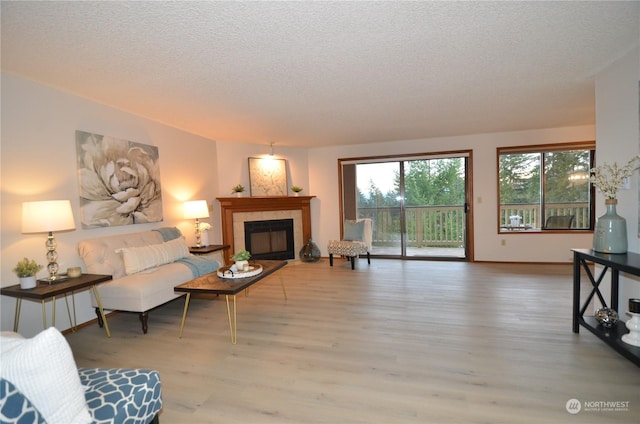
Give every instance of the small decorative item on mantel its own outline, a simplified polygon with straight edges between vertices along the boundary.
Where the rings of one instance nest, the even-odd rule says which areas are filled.
[[[247,271],[249,268],[248,261],[251,257],[250,252],[246,250],[242,250],[235,253],[231,258],[235,262],[235,266],[238,271]]]
[[[637,168],[636,162],[640,159],[640,154],[630,160],[625,166],[620,167],[614,161],[613,165],[604,164],[590,170],[590,181],[605,197],[606,213],[598,218],[596,224],[594,232],[594,237],[593,250],[600,253],[617,254],[626,254],[628,245],[627,240],[627,234],[626,219],[617,215],[616,207],[618,191],[625,180],[630,177]]]
[[[17,263],[13,271],[19,277],[21,289],[30,289],[35,288],[37,284],[36,279],[36,275],[43,267],[42,265],[38,264],[33,260],[29,260],[29,259],[25,257]]]
[[[245,187],[243,185],[239,184],[232,188],[232,193],[235,193],[237,197],[242,197],[242,193],[245,191]]]
[[[294,192],[294,196],[299,196],[300,192],[304,191],[303,190],[303,188],[298,186],[295,186],[295,185],[291,187],[291,191]]]

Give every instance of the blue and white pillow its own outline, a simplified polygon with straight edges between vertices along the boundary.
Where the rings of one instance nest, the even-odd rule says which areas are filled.
[[[46,424],[45,420],[35,406],[9,381],[4,379],[0,379],[0,423],[7,424]]]
[[[0,363],[0,377],[10,381],[33,404],[48,423],[87,424],[92,422],[85,400],[85,393],[80,381],[76,364],[71,350],[64,336],[54,327],[50,327],[31,338],[23,338],[17,333],[8,336],[4,331],[0,338],[0,343],[2,359]]]

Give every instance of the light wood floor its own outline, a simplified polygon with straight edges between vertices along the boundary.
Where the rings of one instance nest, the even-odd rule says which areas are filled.
[[[113,338],[108,339],[96,324],[67,335],[79,367],[143,367],[161,371],[164,406],[159,418],[162,424],[195,423],[556,423],[640,423],[640,369],[582,328],[578,336],[571,332],[571,266],[374,260],[369,267],[361,258],[353,271],[340,259],[331,269],[326,258],[317,263],[291,263],[282,270],[289,298],[285,302],[277,276],[271,276],[252,288],[248,297],[238,296],[238,345],[231,345],[224,297],[192,300],[183,338],[178,338],[183,302],[182,298],[149,313],[149,334],[143,335],[136,315],[120,313],[109,318]],[[584,401],[628,401],[628,411],[583,411],[571,416],[564,405],[572,398]]]

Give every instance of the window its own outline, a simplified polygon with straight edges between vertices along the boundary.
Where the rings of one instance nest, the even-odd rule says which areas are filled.
[[[595,142],[583,142],[546,145],[497,148],[498,165],[499,209],[498,224],[499,232],[532,232],[566,230],[593,230],[593,206],[594,192],[589,182],[589,170],[594,166]]]

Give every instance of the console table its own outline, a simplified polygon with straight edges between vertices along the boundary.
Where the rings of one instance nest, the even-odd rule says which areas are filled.
[[[633,253],[621,254],[609,254],[599,253],[589,249],[572,249],[574,257],[573,264],[573,332],[578,334],[580,325],[586,328],[622,355],[640,367],[640,348],[626,343],[621,340],[622,335],[626,334],[628,331],[622,318],[611,328],[606,328],[598,323],[594,316],[583,317],[585,312],[596,295],[603,306],[608,307],[618,311],[619,285],[619,272],[640,276],[640,254]],[[581,268],[584,270],[592,286],[591,290],[585,301],[581,304],[580,288],[581,284]],[[611,296],[609,305],[606,301],[600,291],[600,285],[608,271],[610,272]],[[604,266],[596,278],[589,267],[587,262],[592,262]]]

